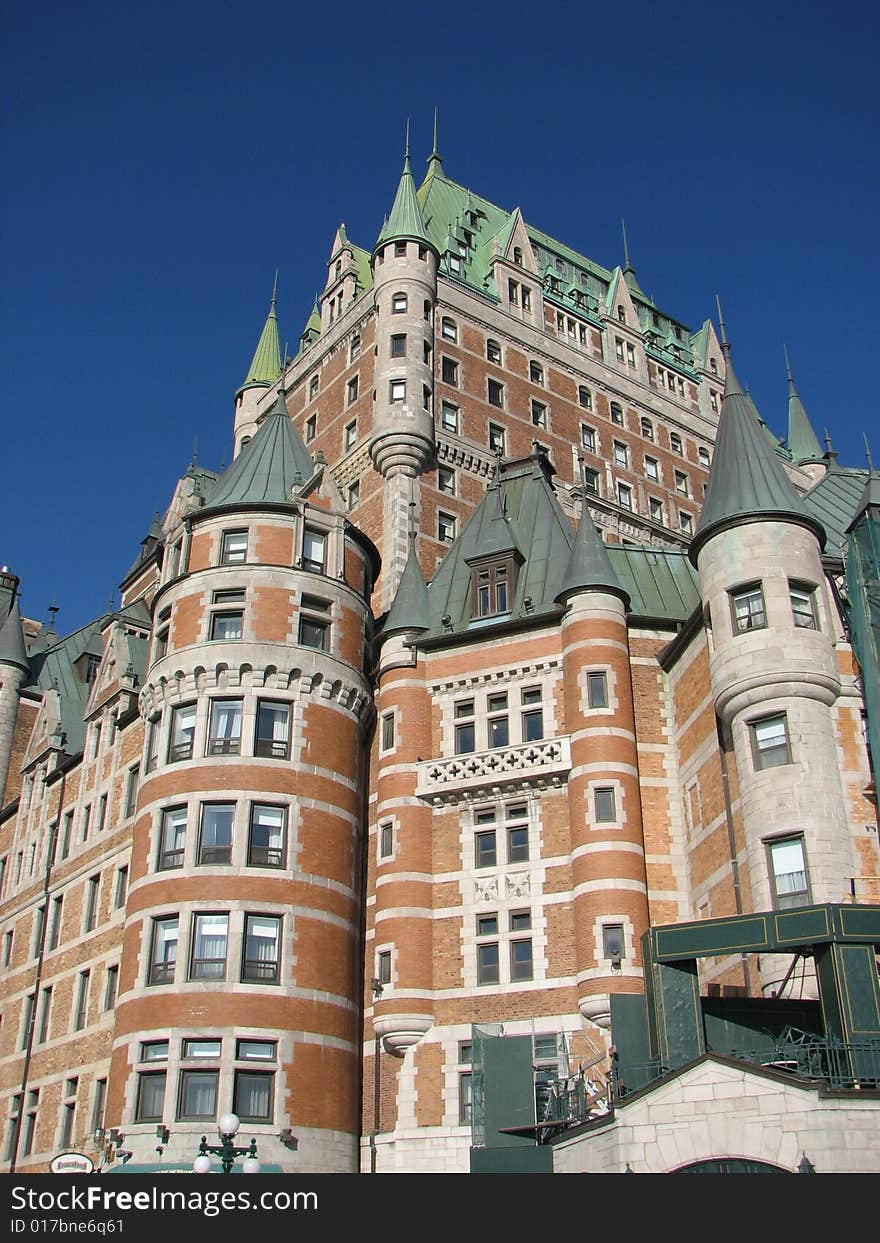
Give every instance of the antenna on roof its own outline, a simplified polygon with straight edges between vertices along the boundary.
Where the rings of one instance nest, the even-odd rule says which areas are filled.
[[[52,600],[48,608],[49,618],[48,629],[53,630],[55,629],[55,618],[59,610],[59,606],[55,602],[55,596],[53,592]]]
[[[629,272],[634,272],[635,270],[632,266],[629,255],[628,246],[628,242],[624,219],[621,217],[621,224],[625,264],[624,269],[624,273]]]

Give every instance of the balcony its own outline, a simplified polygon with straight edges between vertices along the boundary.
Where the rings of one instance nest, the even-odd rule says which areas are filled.
[[[542,787],[561,784],[571,769],[570,738],[566,735],[549,739],[498,748],[487,751],[422,762],[418,766],[416,793],[419,797],[439,802],[463,793],[509,785]]]

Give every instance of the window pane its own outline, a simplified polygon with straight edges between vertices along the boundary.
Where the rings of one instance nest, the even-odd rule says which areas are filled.
[[[529,859],[528,838],[528,830],[525,826],[508,829],[508,862],[512,863],[525,861]]]
[[[158,864],[159,871],[183,866],[185,842],[187,809],[185,807],[165,810],[163,818],[160,853]]]
[[[244,955],[242,978],[253,982],[276,983],[279,976],[279,921],[276,917],[258,916],[246,916]]]
[[[606,708],[608,703],[606,675],[602,673],[589,673],[588,678],[588,698],[590,708]]]
[[[476,861],[476,867],[495,866],[497,861],[496,842],[495,830],[491,831],[480,832],[475,835]]]
[[[216,1114],[218,1071],[181,1071],[181,1079],[179,1116],[183,1118],[199,1118],[212,1119]]]
[[[526,742],[542,740],[544,736],[543,715],[543,709],[539,709],[523,713],[523,737]]]
[[[323,571],[325,563],[325,535],[307,528],[304,533],[303,546],[303,561],[306,568]]]
[[[233,1110],[242,1120],[270,1120],[272,1116],[272,1090],[274,1075],[267,1073],[236,1071]]]
[[[289,739],[290,709],[288,704],[260,701],[258,705],[255,748],[255,755],[269,758],[286,759],[289,755]]]
[[[153,926],[153,942],[149,982],[154,985],[173,981],[177,955],[178,937],[178,918],[156,920]]]
[[[212,616],[211,639],[216,640],[235,641],[241,639],[242,631],[242,613],[219,613]]]
[[[261,866],[280,867],[284,866],[285,808],[256,804],[252,807],[249,853],[248,864]]]
[[[509,725],[507,716],[490,719],[489,724],[489,744],[491,748],[506,746],[509,744]]]
[[[276,1046],[274,1041],[240,1039],[237,1043],[236,1055],[239,1060],[246,1060],[275,1061]]]
[[[478,984],[495,983],[499,982],[499,959],[497,942],[496,943],[482,944],[477,947],[478,969]]]
[[[202,820],[198,863],[203,864],[226,864],[231,863],[233,823],[235,804],[205,804],[202,809]]]
[[[615,802],[615,793],[613,788],[603,788],[595,790],[595,817],[597,821],[612,821],[616,819]]]
[[[166,1072],[151,1073],[139,1075],[136,1115],[137,1121],[146,1121],[161,1120],[163,1112],[166,1082]]]
[[[219,1058],[221,1051],[221,1039],[188,1039],[183,1041],[182,1056],[186,1059],[212,1059]]]
[[[195,916],[194,925],[191,971],[191,979],[222,979],[225,975],[225,967],[228,921],[228,914],[200,914]]]
[[[304,616],[300,618],[299,633],[300,644],[318,650],[327,650],[328,640],[328,627],[326,623],[314,620]]]
[[[511,980],[515,981],[522,980],[529,980],[533,978],[532,944],[531,939],[511,942],[510,950],[511,972]]]
[[[207,753],[211,755],[240,754],[240,745],[242,710],[242,703],[238,700],[213,700],[211,706],[209,736]]]
[[[473,723],[457,725],[455,729],[456,754],[463,754],[472,753],[475,749],[475,727]]]
[[[171,732],[169,743],[169,762],[190,759],[193,753],[193,743],[196,721],[196,707],[193,703],[175,708],[172,715]]]

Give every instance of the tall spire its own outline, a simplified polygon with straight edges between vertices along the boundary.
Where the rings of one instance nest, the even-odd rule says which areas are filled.
[[[809,461],[817,461],[822,459],[822,450],[797,392],[791,369],[787,348],[784,344],[784,352],[789,391],[788,430],[787,442],[793,461],[798,464]]]
[[[629,606],[629,597],[621,586],[612,566],[604,543],[595,525],[586,501],[586,490],[581,484],[582,510],[563,579],[555,598],[561,604],[569,597],[585,591],[597,590],[619,595]]]
[[[822,547],[826,541],[822,525],[804,509],[801,499],[767,440],[755,416],[752,404],[742,391],[732,365],[730,348],[719,300],[718,307],[722,346],[727,370],[715,448],[708,486],[697,530],[689,550],[690,559],[696,566],[698,552],[712,535],[729,528],[765,519],[786,521],[812,529]]]
[[[22,627],[17,593],[13,599],[11,609],[0,627],[0,664],[12,665],[27,673],[29,667]]]
[[[391,212],[379,235],[374,252],[381,246],[390,241],[411,239],[433,247],[428,237],[417,197],[415,183],[411,173],[409,138],[409,122],[407,120],[404,165]]]
[[[417,559],[415,538],[411,537],[407,561],[402,575],[388,616],[382,631],[383,638],[395,632],[404,631],[426,631],[429,627],[427,588]]]
[[[270,387],[278,377],[281,367],[278,327],[276,314],[278,273],[276,269],[269,311],[252,360],[239,392],[243,389],[252,385]]]
[[[429,158],[426,176],[429,178],[435,175],[443,175],[442,157],[439,152],[438,143],[438,109],[435,105],[434,112],[433,139],[433,145],[431,154]]]

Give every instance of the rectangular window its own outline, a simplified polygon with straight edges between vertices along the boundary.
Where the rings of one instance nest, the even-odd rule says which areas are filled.
[[[522,692],[521,702],[524,710],[522,714],[522,735],[524,743],[542,740],[544,735],[543,708],[539,706],[542,700],[542,691],[540,687],[525,688]]]
[[[680,511],[679,516],[679,523],[682,533],[686,535],[691,535],[693,531],[693,520],[691,515],[683,511]]]
[[[119,966],[115,964],[107,967],[104,1003],[103,1010],[108,1011],[115,1007],[118,989],[119,970]]]
[[[386,823],[379,826],[379,858],[386,858],[392,857],[393,853],[393,823]]]
[[[135,765],[127,772],[124,802],[124,817],[131,817],[135,812],[140,770],[139,765]]]
[[[645,456],[644,461],[644,468],[646,477],[650,480],[658,482],[660,478],[659,471],[659,465],[658,460],[651,457]]]
[[[163,810],[159,857],[156,870],[169,870],[183,867],[184,862],[187,810],[185,806]]]
[[[624,929],[622,924],[604,924],[602,928],[602,954],[605,959],[620,962],[624,951]]]
[[[189,704],[174,708],[172,712],[171,727],[169,739],[168,763],[191,759],[193,754],[193,744],[196,721],[196,704]]]
[[[619,426],[623,426],[624,422],[623,411],[621,405],[615,402],[610,402],[610,416],[612,423]]]
[[[145,772],[149,773],[157,767],[160,735],[158,720],[149,720],[146,726]]]
[[[225,565],[235,565],[245,563],[247,557],[248,531],[231,531],[223,532],[221,539],[221,551],[220,564]]]
[[[394,718],[394,713],[387,713],[382,716],[381,725],[381,749],[385,751],[393,749],[395,741]]]
[[[300,615],[299,626],[299,644],[313,649],[325,651],[329,650],[330,625],[328,621],[318,617],[310,616],[304,613]],[[308,598],[303,596],[303,607],[310,607],[307,603]]]
[[[497,866],[497,856],[496,833],[495,829],[482,830],[475,833],[475,867],[480,868]]]
[[[357,375],[347,381],[346,394],[346,402],[348,406],[352,405],[357,399],[358,395],[358,388],[359,380]]]
[[[817,629],[817,621],[815,601],[815,589],[807,585],[790,582],[789,587],[792,612],[795,626],[799,628],[812,629]]]
[[[47,943],[47,949],[51,951],[57,948],[60,938],[61,925],[62,921],[63,899],[63,895],[54,898],[51,907],[49,927]]]
[[[606,788],[595,788],[594,795],[595,818],[596,822],[612,822],[617,819],[615,791],[613,787]]]
[[[317,426],[317,415],[313,414],[305,421],[305,442],[310,443],[315,439]],[[317,392],[317,386],[315,383],[315,388]]]
[[[706,469],[709,469],[711,464],[711,458],[708,449],[699,446],[698,451],[698,458],[700,466]]]
[[[448,494],[455,495],[455,474],[454,470],[444,467],[438,467],[438,487],[440,491]]]
[[[578,400],[581,407],[588,410],[592,410],[592,392],[585,386],[582,385],[578,387]]]
[[[633,495],[632,488],[628,485],[621,483],[617,483],[618,502],[620,506],[628,510],[633,510]]]
[[[84,913],[83,932],[89,932],[95,929],[97,919],[98,897],[100,879],[100,874],[89,877],[86,886],[84,905]]]
[[[220,1058],[222,1049],[222,1040],[210,1038],[208,1039],[192,1038],[182,1041],[182,1056],[184,1060],[214,1060]]]
[[[234,1087],[233,1110],[242,1121],[255,1122],[267,1122],[273,1119],[273,1096],[274,1074],[235,1070]]]
[[[804,848],[804,842],[801,836],[772,841],[767,845],[770,867],[770,875],[773,889],[774,907],[778,909],[785,909],[810,903],[810,890]]]
[[[64,814],[62,835],[61,856],[62,860],[68,857],[70,849],[73,824],[73,817],[74,813],[71,811]]]
[[[404,293],[395,293],[392,298],[392,313],[397,314],[405,314],[407,311],[407,295]]]
[[[689,486],[687,477],[683,472],[675,471],[674,473],[675,487],[676,491],[682,495],[689,496]]]
[[[628,454],[628,447],[621,442],[615,440],[613,443],[613,456],[615,464],[622,467],[627,468],[629,463]]]
[[[454,321],[447,317],[443,317],[441,321],[441,337],[454,343],[458,342],[458,332],[457,327]]]
[[[595,429],[585,424],[580,424],[581,445],[584,450],[592,453],[596,453],[596,434]]]
[[[453,386],[458,386],[459,372],[459,365],[457,361],[447,356],[442,356],[441,361],[441,379],[443,383]]]
[[[19,1044],[19,1050],[25,1050],[29,1041],[31,1032],[30,1030],[34,1017],[34,1010],[36,1002],[36,994],[30,993],[25,996],[22,1004],[21,1023],[22,1023]]]
[[[387,985],[391,983],[392,973],[392,955],[390,950],[382,950],[377,955],[377,979],[381,985]]]
[[[80,971],[78,976],[73,1019],[73,1031],[80,1031],[86,1026],[90,980],[90,970]]]
[[[488,428],[488,443],[490,450],[494,453],[504,455],[506,452],[506,432],[505,428],[493,423],[489,423]]]
[[[360,485],[359,480],[355,480],[348,486],[347,503],[347,507],[349,511],[355,507],[359,503],[360,495]]]
[[[481,985],[488,984],[494,984],[499,982],[499,947],[497,942],[479,943],[477,949],[477,983]]]
[[[510,973],[512,982],[529,980],[533,979],[533,963],[532,940],[530,939],[513,940],[510,945]]]
[[[128,876],[129,870],[127,865],[117,868],[114,895],[114,909],[121,909],[125,904],[127,896]]]
[[[11,929],[4,932],[3,953],[3,966],[9,966],[11,961],[14,937],[14,933]]]
[[[162,1040],[141,1042],[140,1053],[140,1060],[144,1062],[162,1061],[167,1060],[169,1049],[169,1041],[166,1039]]]
[[[672,451],[680,455],[682,454],[682,440],[680,435],[674,432],[670,432],[670,447]]]
[[[95,1085],[90,1124],[90,1132],[97,1137],[98,1133],[103,1131],[105,1106],[107,1090],[107,1078],[102,1078],[95,1081]]]
[[[485,617],[507,613],[510,609],[510,599],[512,591],[513,561],[508,557],[495,563],[481,566],[474,566],[472,570],[472,614],[477,617]]]
[[[626,349],[627,363],[629,367],[634,368],[636,367],[636,358],[633,345],[629,343],[626,343]]]
[[[459,1125],[471,1125],[473,1108],[473,1081],[472,1072],[464,1072],[459,1074]]]
[[[82,842],[86,842],[88,838],[90,824],[91,810],[91,805],[87,805],[83,808],[82,823]]]
[[[406,396],[406,381],[401,379],[390,380],[389,395],[389,399],[392,404],[404,403]]]
[[[324,533],[311,528],[306,527],[303,536],[303,567],[307,570],[318,573],[324,573],[326,565],[326,537]]]
[[[501,347],[497,341],[493,339],[487,339],[486,346],[486,356],[488,361],[495,364],[501,365],[502,359]]]
[[[39,1102],[39,1090],[30,1090],[27,1099],[28,1109],[24,1119],[21,1142],[21,1156],[29,1156],[32,1152],[36,1127]]]
[[[504,388],[503,384],[496,380],[490,378],[487,382],[487,398],[489,404],[498,408],[503,408],[504,402]]]
[[[615,348],[617,360],[624,363],[624,343],[622,339],[618,337],[619,338],[615,338]]]
[[[759,770],[792,763],[786,718],[784,714],[749,723],[753,757],[755,768]]]
[[[48,1039],[49,1031],[52,996],[53,991],[52,986],[47,986],[41,990],[41,1007],[37,1035],[37,1043],[43,1043]]]
[[[649,499],[649,512],[651,520],[662,525],[664,520],[663,511],[663,505],[661,500],[653,497]]]
[[[282,759],[289,759],[290,727],[290,705],[286,703],[266,701],[258,701],[254,750],[255,756],[267,758]]]
[[[533,400],[531,402],[531,420],[533,425],[542,428],[546,429],[547,425],[547,409],[546,404]]]
[[[353,362],[361,354],[361,339],[360,334],[354,334],[351,340],[349,351],[349,362]]]
[[[285,841],[286,813],[283,807],[253,803],[251,810],[248,856],[248,865],[281,868],[285,866]]]
[[[347,451],[354,447],[357,441],[357,422],[354,421],[345,426],[344,437],[344,449]]]
[[[276,1061],[276,1042],[267,1040],[239,1039],[236,1044],[236,1060],[257,1061]]]
[[[220,755],[236,755],[240,754],[242,711],[242,700],[211,700],[209,724],[209,734],[207,742],[207,754],[211,756]]]
[[[235,803],[208,803],[202,805],[198,855],[198,865],[223,865],[231,863],[233,827]]]
[[[459,433],[459,408],[448,402],[444,401],[441,404],[441,416],[440,420],[442,430],[453,433]]]
[[[608,707],[607,677],[604,672],[592,672],[587,674],[588,705],[592,709]]]
[[[450,543],[454,542],[456,535],[456,518],[452,515],[439,511],[438,514],[438,540],[441,542]]]
[[[509,745],[509,720],[507,715],[508,697],[506,692],[489,695],[487,707],[488,714],[488,742],[490,748],[505,747]]]
[[[260,915],[247,915],[245,921],[245,930],[241,977],[243,981],[268,984],[277,984],[280,977],[280,918]]]
[[[228,933],[228,914],[198,914],[193,917],[193,931],[189,979],[200,979],[221,980],[225,978],[227,941]]]
[[[766,627],[766,616],[762,589],[760,584],[753,584],[741,588],[731,593],[731,601],[734,632],[743,632]]]
[[[474,700],[464,700],[454,703],[455,731],[455,748],[456,754],[467,754],[475,751]]]
[[[152,985],[173,983],[176,963],[178,942],[178,916],[156,919],[153,922],[148,983]]]
[[[395,358],[401,358],[406,356],[406,346],[407,338],[406,334],[393,334],[390,339],[390,357]]]
[[[507,832],[507,859],[510,864],[528,861],[529,857],[529,850],[528,827],[525,825],[509,826]]]
[[[161,1121],[163,1116],[166,1084],[166,1071],[140,1073],[138,1077],[137,1101],[135,1112],[135,1120],[148,1122]]]
[[[219,1072],[215,1070],[187,1070],[181,1070],[180,1077],[178,1119],[212,1119],[216,1117]]]
[[[599,483],[599,472],[592,468],[585,467],[583,473],[584,483],[584,487],[587,493],[598,496],[600,494]]]

